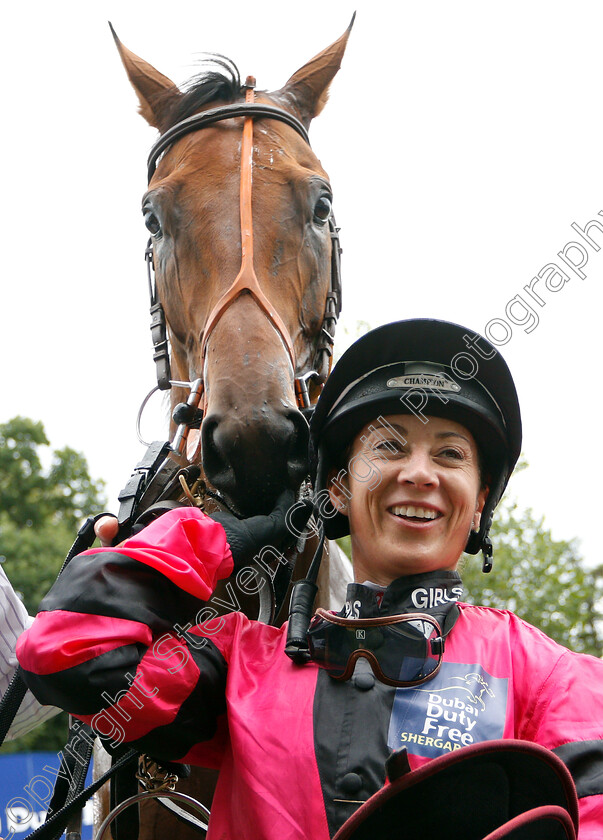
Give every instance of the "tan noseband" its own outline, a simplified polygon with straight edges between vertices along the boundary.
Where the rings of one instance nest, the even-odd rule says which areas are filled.
[[[289,332],[278,314],[260,287],[254,268],[253,257],[252,181],[253,157],[253,116],[246,116],[244,123],[241,154],[240,205],[242,259],[239,273],[230,287],[222,296],[213,308],[207,320],[203,335],[201,359],[204,366],[208,342],[212,332],[226,309],[244,292],[249,292],[266,315],[282,338],[290,360],[294,378],[296,367],[295,354]],[[246,82],[246,103],[252,103],[254,99],[255,78],[248,76]]]

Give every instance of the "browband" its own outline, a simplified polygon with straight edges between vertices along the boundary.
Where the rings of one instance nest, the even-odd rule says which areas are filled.
[[[160,136],[150,151],[147,164],[149,182],[155,171],[158,160],[164,151],[177,140],[189,133],[197,130],[219,121],[238,117],[273,118],[285,123],[291,127],[310,145],[309,137],[306,129],[299,119],[292,114],[277,106],[263,103],[235,103],[230,105],[220,106],[191,116],[175,125]]]

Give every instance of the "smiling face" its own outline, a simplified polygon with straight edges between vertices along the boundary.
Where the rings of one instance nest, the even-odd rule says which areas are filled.
[[[401,576],[439,570],[455,570],[472,528],[477,530],[487,494],[487,488],[481,486],[478,450],[472,434],[461,424],[444,418],[430,417],[426,423],[413,415],[389,415],[384,423],[376,421],[364,427],[354,440],[345,476],[338,476],[339,487],[332,483],[330,489],[334,504],[349,518],[355,579],[362,584],[366,579],[384,586]]]

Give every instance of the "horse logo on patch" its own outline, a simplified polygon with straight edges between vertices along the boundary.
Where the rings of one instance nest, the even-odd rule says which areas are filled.
[[[451,679],[464,683],[464,685],[459,685],[458,688],[467,692],[469,699],[475,704],[480,704],[484,712],[486,707],[483,698],[484,693],[489,697],[495,697],[487,683],[480,674],[472,673],[461,677],[454,677]],[[477,689],[479,686],[479,692],[477,695],[472,689],[473,684]],[[454,689],[454,686],[447,689],[443,689],[443,691]]]
[[[498,739],[503,736],[507,707],[508,679],[491,677],[480,665],[452,663],[443,663],[440,671],[434,679],[420,687],[401,688],[397,689],[391,715],[388,736],[388,746],[394,751],[405,745],[410,752],[419,756],[433,758],[480,741]]]

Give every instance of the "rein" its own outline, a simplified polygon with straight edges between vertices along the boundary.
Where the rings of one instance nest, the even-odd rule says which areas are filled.
[[[230,287],[217,302],[211,311],[203,331],[201,356],[203,368],[209,339],[225,310],[244,292],[249,292],[281,337],[293,370],[296,397],[299,409],[307,408],[311,405],[307,382],[313,378],[325,379],[332,357],[335,329],[341,310],[341,283],[339,230],[331,213],[328,222],[332,245],[330,284],[322,323],[314,358],[310,370],[296,377],[296,357],[290,335],[280,316],[260,287],[253,265],[253,225],[251,204],[253,156],[253,121],[257,118],[276,119],[290,126],[310,145],[307,131],[300,120],[279,106],[254,102],[255,79],[248,77],[246,81],[246,102],[217,107],[189,117],[173,126],[159,138],[150,151],[147,165],[149,182],[154,175],[159,159],[172,144],[187,134],[226,119],[244,117],[241,159],[240,206],[242,256],[241,269]],[[165,314],[158,295],[154,274],[152,245],[149,239],[145,253],[150,296],[151,329],[159,390],[166,390],[171,387],[169,353]]]

